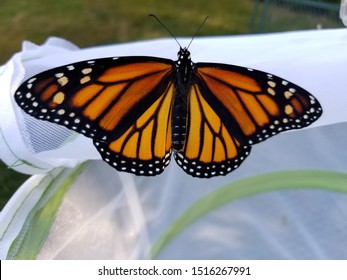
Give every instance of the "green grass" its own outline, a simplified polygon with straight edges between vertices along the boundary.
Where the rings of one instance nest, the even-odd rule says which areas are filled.
[[[83,47],[97,45],[153,38],[168,36],[167,32],[154,20],[146,15],[153,13],[157,14],[173,33],[179,36],[192,36],[199,25],[208,14],[211,18],[202,30],[200,35],[216,35],[242,33],[248,33],[248,26],[253,4],[252,0],[241,1],[237,0],[192,0],[188,2],[184,0],[168,1],[148,0],[144,1],[132,0],[105,0],[101,1],[81,0],[48,1],[38,0],[2,0],[0,12],[0,32],[1,36],[0,45],[0,61],[4,62],[15,52],[20,50],[21,42],[26,39],[40,44],[49,36],[61,36]]]

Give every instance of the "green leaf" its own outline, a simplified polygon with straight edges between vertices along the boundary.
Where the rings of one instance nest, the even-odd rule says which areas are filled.
[[[7,259],[35,259],[42,246],[53,223],[64,196],[70,187],[87,165],[87,163],[83,163],[72,169],[65,168],[62,171],[55,175],[49,174],[47,176],[40,184],[49,184],[37,203],[28,216],[19,234],[11,245],[10,249],[7,256]]]

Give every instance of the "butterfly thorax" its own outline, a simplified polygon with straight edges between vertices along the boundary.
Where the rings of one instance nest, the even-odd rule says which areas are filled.
[[[175,82],[175,95],[173,108],[172,115],[172,147],[175,152],[181,150],[184,144],[186,136],[187,108],[188,93],[191,85],[191,82],[194,71],[194,64],[191,60],[190,56],[190,52],[185,48],[181,48],[178,54],[178,59],[175,63],[175,70],[177,74]]]

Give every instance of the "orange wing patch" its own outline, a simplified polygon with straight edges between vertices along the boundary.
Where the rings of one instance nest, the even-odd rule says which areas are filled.
[[[263,94],[260,87],[255,80],[237,73],[223,70],[216,70],[216,73],[211,71],[209,68],[199,69],[199,73],[208,87],[227,109],[239,125],[243,133],[247,136],[254,134],[259,126],[263,126],[269,123],[272,116],[280,115],[278,106],[274,100],[270,98],[268,94]],[[217,73],[222,76],[216,77]]]
[[[143,77],[149,74],[152,74],[158,72],[166,72],[171,69],[170,65],[165,64],[151,61],[146,62],[142,62],[132,63],[125,65],[117,66],[108,68],[98,79],[99,82],[106,83],[114,83],[124,81],[132,80],[136,77]]]

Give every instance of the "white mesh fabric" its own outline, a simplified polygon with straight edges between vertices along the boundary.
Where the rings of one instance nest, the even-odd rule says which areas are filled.
[[[25,173],[37,173],[44,172],[61,165],[71,166],[79,162],[74,158],[69,158],[55,153],[62,147],[79,138],[77,134],[65,128],[46,122],[40,122],[26,114],[17,106],[12,97],[15,91],[21,82],[37,73],[52,67],[48,62],[48,65],[38,62],[36,65],[37,60],[52,54],[58,55],[62,53],[71,52],[78,49],[74,45],[62,39],[54,38],[50,38],[42,47],[26,42],[23,43],[23,51],[15,55],[2,69],[0,80],[2,86],[0,107],[2,112],[1,125],[1,131],[3,140],[0,146],[2,160],[13,168]],[[53,153],[49,156],[41,157],[41,155],[49,151]]]
[[[148,257],[151,246],[186,209],[206,195],[224,185],[247,177],[278,170],[297,169],[312,169],[346,171],[347,150],[343,148],[347,140],[346,124],[336,124],[277,136],[276,142],[271,139],[252,151],[251,160],[247,160],[243,167],[227,176],[204,180],[195,179],[183,173],[177,165],[171,164],[162,176],[147,178],[135,176],[131,174],[116,172],[106,164],[100,161],[91,162],[66,194],[63,202],[59,208],[55,221],[37,257],[41,259],[142,259]],[[347,259],[347,249],[342,245],[346,234],[347,195],[322,189],[295,189],[262,193],[229,203],[206,214],[177,235],[157,257],[161,259]],[[28,205],[28,200],[18,204],[18,196],[13,198],[6,208],[17,209],[18,205]],[[26,196],[32,191],[32,186],[26,184],[19,191]],[[4,239],[0,243],[0,258],[3,257]],[[4,220],[0,214],[0,234]],[[10,212],[5,209],[3,216]]]

